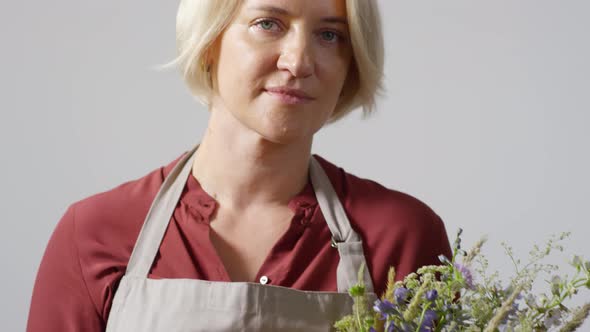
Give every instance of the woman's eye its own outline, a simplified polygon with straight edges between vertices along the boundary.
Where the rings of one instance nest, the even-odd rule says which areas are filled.
[[[328,41],[332,41],[340,36],[337,35],[337,34],[331,31],[325,31],[321,33],[324,40]]]
[[[257,25],[264,30],[270,30],[277,24],[273,21],[269,20],[261,20],[256,23],[256,25]]]

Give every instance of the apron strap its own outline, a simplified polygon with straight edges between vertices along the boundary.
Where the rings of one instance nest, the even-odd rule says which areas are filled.
[[[337,247],[340,257],[340,261],[337,268],[337,283],[339,292],[347,292],[349,288],[358,283],[358,273],[361,267],[364,266],[363,278],[366,292],[373,292],[373,286],[364,255],[361,238],[352,228],[350,222],[338,197],[327,175],[318,161],[312,155],[310,167],[310,175],[312,182],[321,211],[332,234],[332,245]]]
[[[180,159],[166,178],[160,188],[149,210],[142,227],[127,266],[126,275],[143,278],[147,278],[149,272],[171,218],[184,188],[189,174],[192,169],[192,165],[196,151],[199,145],[198,143]]]
[[[338,248],[340,259],[337,269],[337,283],[339,292],[347,292],[349,288],[358,282],[357,277],[360,267],[364,264],[364,276],[365,288],[367,292],[373,292],[373,286],[364,255],[360,236],[353,230],[336,193],[327,175],[317,160],[312,156],[310,162],[310,175],[317,199],[323,215],[332,234],[332,245]],[[154,199],[143,224],[129,261],[125,275],[142,278],[147,278],[149,272],[171,218],[179,200],[191,170],[195,154],[200,144],[196,144],[191,150],[184,154],[165,179]]]

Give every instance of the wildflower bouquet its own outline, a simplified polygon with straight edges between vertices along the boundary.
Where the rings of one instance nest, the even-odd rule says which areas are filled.
[[[472,249],[466,252],[461,247],[461,228],[453,245],[453,256],[449,258],[439,255],[442,265],[425,266],[406,276],[403,281],[395,281],[395,270],[390,268],[385,294],[373,303],[370,309],[362,280],[363,266],[359,272],[359,282],[348,291],[354,300],[353,314],[344,317],[333,325],[339,332],[408,331],[424,332],[428,331],[445,332],[455,331],[486,332],[573,331],[580,327],[590,312],[590,302],[572,310],[563,303],[577,293],[582,288],[590,288],[590,262],[575,255],[570,263],[575,269],[575,275],[570,278],[554,274],[559,267],[540,262],[554,250],[564,251],[561,243],[570,233],[553,236],[542,249],[536,245],[530,253],[530,260],[524,267],[513,253],[512,248],[502,242],[506,253],[514,265],[516,274],[504,288],[499,280],[498,273],[487,274],[488,261],[480,252],[486,238],[479,240]],[[533,295],[532,290],[533,283],[540,273],[554,276],[548,281],[551,290],[547,294]]]

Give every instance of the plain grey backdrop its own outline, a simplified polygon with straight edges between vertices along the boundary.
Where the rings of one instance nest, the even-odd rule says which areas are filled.
[[[568,272],[566,261],[574,252],[590,258],[588,204],[590,193],[589,116],[590,104],[590,2],[583,0],[505,0],[483,1],[462,0],[380,1],[386,45],[386,93],[375,115],[362,121],[359,111],[339,123],[322,129],[315,137],[313,150],[351,173],[410,194],[426,202],[444,219],[451,242],[458,227],[463,227],[465,247],[486,233],[490,239],[484,250],[494,268],[510,275],[511,266],[499,243],[506,240],[524,260],[533,243],[541,243],[553,233],[572,231],[565,253],[555,258]],[[0,36],[2,43],[1,107],[0,135],[2,147],[2,221],[0,257],[2,262],[0,307],[2,331],[24,331],[34,280],[45,246],[56,224],[70,203],[140,177],[172,160],[201,139],[209,113],[192,99],[176,70],[160,73],[149,68],[170,61],[175,55],[175,18],[178,1],[4,1],[0,6]],[[588,292],[582,292],[574,303],[589,299]]]

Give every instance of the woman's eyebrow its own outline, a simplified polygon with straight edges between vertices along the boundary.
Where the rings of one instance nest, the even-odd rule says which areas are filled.
[[[322,22],[333,23],[339,23],[345,25],[347,25],[347,19],[343,17],[325,17],[321,19]]]
[[[264,5],[262,6],[250,7],[247,9],[253,10],[269,12],[271,13],[283,15],[291,15],[290,12],[285,9],[282,8],[269,5]]]
[[[247,9],[253,10],[262,11],[274,14],[282,15],[287,16],[293,16],[289,11],[283,8],[278,7],[269,5],[264,5],[262,6],[250,7]],[[333,16],[329,17],[324,17],[319,21],[330,23],[339,23],[347,26],[347,19],[344,17],[340,17]]]

